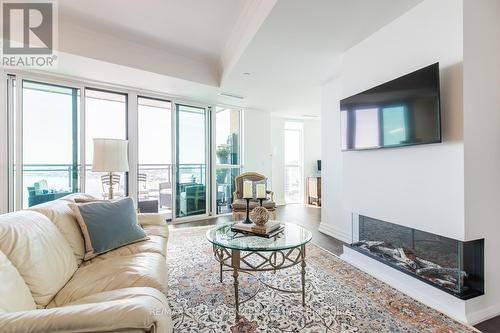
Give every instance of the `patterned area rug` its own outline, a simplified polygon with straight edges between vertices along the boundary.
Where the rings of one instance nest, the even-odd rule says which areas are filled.
[[[211,244],[205,238],[207,227],[171,229],[167,259],[169,264],[169,288],[168,297],[173,313],[175,332],[221,332],[242,333],[265,332],[433,332],[437,333],[460,332],[479,332],[473,328],[465,326],[401,293],[380,281],[355,268],[334,255],[312,244],[307,246],[306,307],[302,307],[300,294],[278,292],[263,285],[260,281],[287,290],[300,289],[300,275],[299,266],[273,273],[260,273],[256,275],[240,274],[240,300],[255,296],[240,306],[241,317],[239,322],[235,322],[232,272],[224,272],[223,284],[219,280],[219,266],[213,257]]]

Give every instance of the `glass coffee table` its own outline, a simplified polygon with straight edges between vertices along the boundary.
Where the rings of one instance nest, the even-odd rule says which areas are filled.
[[[254,296],[243,301],[239,302],[239,287],[238,276],[240,272],[248,273],[272,271],[289,268],[301,264],[301,290],[284,290],[266,284],[266,286],[279,291],[288,292],[302,293],[302,303],[305,307],[305,272],[306,264],[305,259],[306,253],[305,246],[312,238],[312,233],[299,225],[283,222],[284,230],[272,238],[253,236],[231,231],[232,224],[228,224],[216,227],[208,231],[206,235],[208,240],[212,243],[214,256],[216,260],[220,263],[220,281],[222,284],[223,278],[223,271],[233,271],[236,315],[237,321],[239,318],[239,306]]]

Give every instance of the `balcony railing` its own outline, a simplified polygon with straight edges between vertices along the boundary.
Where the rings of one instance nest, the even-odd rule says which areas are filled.
[[[28,187],[32,190],[36,190],[40,193],[45,192],[61,193],[76,192],[80,191],[78,179],[81,172],[81,165],[76,166],[69,164],[24,164],[22,169],[23,171],[23,202],[28,203],[29,192]],[[145,181],[138,181],[139,191],[148,191],[152,197],[159,197],[160,187],[169,184],[167,187],[172,188],[172,181],[174,165],[170,164],[138,164],[138,174],[145,176],[138,178]],[[205,173],[206,167],[204,164],[180,164],[178,171],[179,183],[191,183],[206,184],[206,177]],[[85,168],[85,191],[90,194],[100,197],[105,191],[102,186],[101,177],[103,173],[92,172],[92,165],[86,163]],[[125,177],[122,177],[120,186],[123,192],[127,188]],[[40,188],[40,186],[45,186],[45,188]]]

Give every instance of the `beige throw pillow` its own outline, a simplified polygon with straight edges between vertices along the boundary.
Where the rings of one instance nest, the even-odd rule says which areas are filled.
[[[0,251],[0,311],[9,312],[32,310],[36,309],[36,305],[29,289],[17,270],[3,252]]]

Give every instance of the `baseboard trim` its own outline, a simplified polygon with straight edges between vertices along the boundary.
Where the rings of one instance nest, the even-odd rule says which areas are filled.
[[[331,225],[324,223],[326,222],[321,222],[318,231],[333,237],[342,241],[345,243],[349,244],[352,242],[352,238],[351,234],[338,229]]]
[[[468,320],[472,325],[476,325],[480,323],[500,315],[500,303],[498,303],[486,308],[472,312],[467,315]]]

